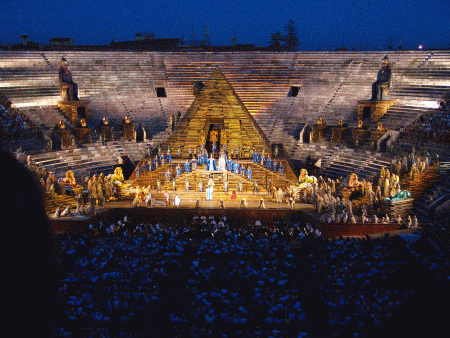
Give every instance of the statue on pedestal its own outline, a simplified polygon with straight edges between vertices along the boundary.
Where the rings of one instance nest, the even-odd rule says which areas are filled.
[[[58,124],[56,125],[54,129],[52,139],[54,145],[55,143],[57,150],[61,147],[68,147],[72,145],[72,136],[70,132],[66,127],[64,120],[60,120]]]
[[[77,83],[73,82],[72,74],[68,68],[68,63],[64,56],[61,60],[61,65],[59,71],[59,81],[61,89],[61,93],[64,100],[71,101],[79,101],[78,94],[78,87]]]
[[[324,127],[326,126],[326,123],[323,119],[323,117],[318,117],[317,121],[316,125],[317,123],[317,126]]]
[[[74,130],[76,136],[80,143],[91,143],[91,139],[90,128],[87,127],[87,124],[86,119],[81,119],[77,124],[75,129]]]
[[[391,70],[389,64],[389,59],[386,55],[382,60],[382,67],[378,73],[377,77],[377,81],[372,84],[372,96],[371,101],[379,101],[383,100],[383,97],[382,92],[383,88],[388,88],[390,87],[391,79]]]
[[[131,119],[131,116],[127,115],[122,121],[121,126],[122,131],[122,135],[125,140],[134,140],[135,138],[135,133],[134,126]]]
[[[81,119],[79,123],[78,128],[87,128],[87,126],[86,119]]]
[[[105,116],[101,121],[97,127],[97,131],[100,135],[102,143],[103,144],[107,144],[105,143],[113,140],[112,127],[109,123],[108,119]]]

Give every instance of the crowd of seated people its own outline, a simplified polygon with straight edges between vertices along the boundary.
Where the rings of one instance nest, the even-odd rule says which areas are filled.
[[[91,225],[84,236],[59,236],[61,276],[59,283],[59,294],[61,315],[53,331],[55,337],[77,336],[108,337],[121,330],[123,337],[135,337],[134,332],[147,332],[153,336],[176,337],[237,336],[250,337],[313,336],[317,333],[370,338],[378,328],[389,324],[417,290],[414,281],[423,278],[446,281],[448,286],[450,271],[448,259],[437,252],[424,254],[412,246],[391,238],[377,239],[324,239],[310,226],[303,224],[279,223],[268,229],[257,224],[244,227],[235,227],[224,218],[216,220],[212,216],[196,218],[177,224],[139,224],[125,218],[112,223]]]
[[[450,141],[450,106],[448,105],[438,110],[425,114],[405,129],[405,137],[409,139],[416,140],[433,140],[431,141],[446,143]]]
[[[440,217],[435,217],[432,223],[430,228],[434,231],[438,240],[445,246],[445,250],[447,250],[447,253],[450,253],[450,215],[446,214],[442,214],[438,216]]]
[[[17,139],[20,137],[23,137],[27,130],[31,129],[33,125],[29,118],[22,114],[16,109],[6,108],[2,105],[0,105],[0,135],[2,140]]]

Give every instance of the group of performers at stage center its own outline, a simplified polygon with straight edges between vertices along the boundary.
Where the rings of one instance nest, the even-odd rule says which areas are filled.
[[[226,149],[226,146],[221,149],[218,160],[217,162],[214,156],[214,152],[210,153],[208,158],[208,152],[202,145],[199,152],[195,151],[194,153],[190,152],[190,159],[186,159],[183,165],[177,164],[175,170],[176,175],[177,177],[181,176],[182,172],[188,173],[197,170],[197,166],[201,166],[205,164],[208,171],[227,171],[247,177],[248,180],[251,180],[253,171],[251,167],[242,165],[236,160],[232,160],[232,156],[228,156]],[[135,169],[137,179],[141,173],[153,171],[167,163],[172,163],[173,159],[170,145],[166,154],[162,153],[161,147],[158,147],[158,153],[154,158],[150,158],[147,162],[143,162],[139,165]],[[253,162],[267,168],[267,170],[284,175],[285,168],[282,162],[265,155],[265,147],[263,147],[261,153],[251,150],[253,158]]]

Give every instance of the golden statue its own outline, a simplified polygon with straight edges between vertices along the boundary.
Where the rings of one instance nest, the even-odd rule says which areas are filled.
[[[220,134],[220,144],[223,145],[227,144],[227,136],[225,130],[222,130]]]
[[[65,185],[73,187],[76,185],[76,180],[74,174],[72,170],[70,170],[66,172],[65,179],[64,181]]]
[[[217,142],[218,140],[218,131],[216,130],[212,130],[210,133],[209,141],[212,142]]]
[[[114,173],[111,177],[111,180],[117,182],[123,182],[124,180],[123,172],[121,167],[116,167],[114,171]]]
[[[204,134],[200,134],[199,139],[199,145],[205,145],[206,141],[206,135]]]
[[[309,176],[307,170],[303,168],[304,169],[301,169],[299,177],[299,183],[302,184],[308,184],[317,183],[317,178],[314,176]]]
[[[384,131],[384,127],[382,122],[378,122],[377,129],[377,131]]]
[[[318,117],[316,125],[317,124],[319,126],[325,126],[326,124],[326,123],[323,119],[323,117]]]
[[[354,173],[353,172],[350,176],[349,181],[349,188],[354,188],[354,189],[358,188],[360,183],[359,183],[357,175]]]

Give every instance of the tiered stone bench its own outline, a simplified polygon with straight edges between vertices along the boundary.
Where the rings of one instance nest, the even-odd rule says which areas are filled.
[[[384,126],[392,130],[403,128],[429,109],[438,105],[441,98],[449,91],[450,51],[342,52],[228,52],[208,53],[190,52],[68,51],[63,53],[68,61],[75,80],[79,85],[80,99],[89,100],[94,124],[106,116],[111,121],[120,121],[126,115],[131,115],[136,126],[140,123],[146,128],[147,135],[155,144],[164,142],[169,138],[168,121],[170,116],[180,112],[184,114],[195,98],[192,92],[192,84],[197,81],[207,81],[216,66],[220,68],[258,125],[272,143],[282,143],[293,159],[300,160],[306,156],[298,142],[298,127],[307,123],[313,125],[321,115],[330,127],[340,119],[351,128],[355,127],[359,101],[370,97],[371,83],[375,80],[381,58],[386,54],[390,57],[393,74],[391,97],[396,102],[380,119]],[[62,52],[42,51],[13,52],[1,51],[0,56],[0,91],[10,99],[13,105],[29,116],[36,125],[51,128],[65,116],[55,106],[60,97],[57,75]],[[158,97],[156,87],[165,87],[166,97]],[[292,86],[298,87],[298,96],[289,95]],[[324,154],[319,156],[326,162],[328,150],[322,149]]]

